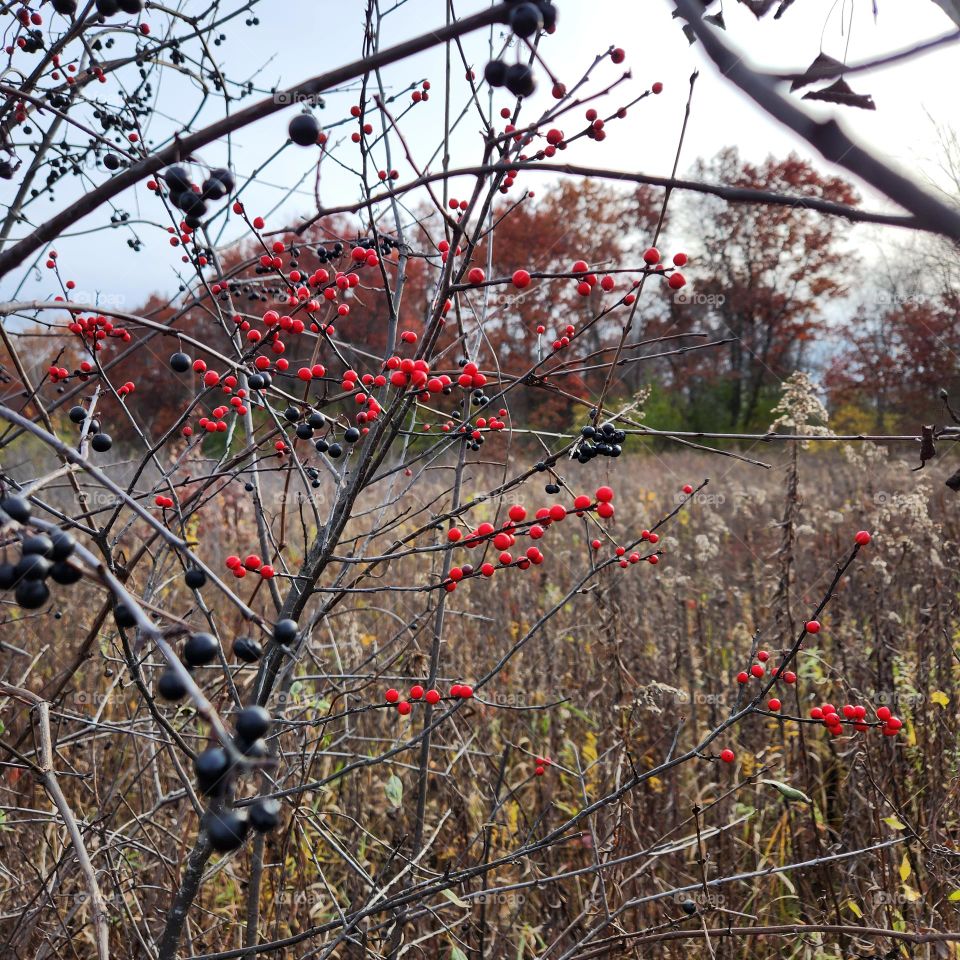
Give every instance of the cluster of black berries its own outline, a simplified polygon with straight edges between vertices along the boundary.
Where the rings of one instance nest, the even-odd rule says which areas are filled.
[[[51,537],[44,533],[24,534],[20,543],[21,557],[16,563],[0,562],[0,590],[14,590],[14,600],[23,609],[38,609],[50,598],[50,590],[47,584],[48,579],[63,585],[71,585],[81,579],[82,573],[68,561],[75,548],[75,542],[71,534],[58,530]],[[23,497],[9,496],[0,501],[0,511],[12,520],[23,525],[29,522],[31,510],[30,505]]]
[[[180,657],[189,670],[208,665],[216,659],[220,651],[220,644],[212,634],[200,632],[191,635],[184,644]],[[157,686],[158,691],[163,698],[174,702],[183,699],[187,694],[187,689],[179,673],[169,667],[159,678]],[[115,617],[119,626],[128,627],[133,626],[131,614],[123,604],[118,604],[115,610]]]
[[[142,0],[96,0],[96,5],[98,13],[103,17],[113,16],[122,11],[124,13],[131,15],[137,15],[141,13],[144,5]]]
[[[106,452],[111,449],[113,441],[110,435],[102,431],[100,421],[94,418],[90,421],[88,433],[91,439],[91,446],[95,452]],[[88,417],[87,411],[81,405],[75,405],[70,410],[68,414],[70,421],[79,426],[84,424]]]
[[[616,428],[610,423],[605,423],[599,428],[589,425],[583,427],[580,432],[583,439],[576,452],[576,459],[581,463],[586,463],[598,456],[619,457],[622,452],[622,445],[626,439],[626,433]]]
[[[331,245],[329,249],[319,245],[316,251],[316,256],[320,263],[325,263],[339,258],[343,255],[345,247],[342,242],[338,241]],[[295,257],[297,252],[291,250]]]
[[[551,32],[555,29],[557,18],[557,9],[550,0],[522,0],[511,4],[507,19],[513,34],[525,39],[541,30]],[[485,67],[484,76],[487,83],[492,87],[506,87],[511,94],[518,97],[530,96],[537,87],[532,69],[526,64],[516,63],[509,65],[500,60],[492,60]]]
[[[31,54],[46,48],[43,39],[43,35],[40,29],[29,29],[24,31],[22,36],[23,44],[20,48],[24,53]]]
[[[394,248],[399,249],[400,245],[394,239],[381,235],[377,238],[367,237],[359,237],[353,243],[353,248],[358,248],[377,251],[378,249],[382,255],[389,255]],[[342,253],[342,244],[338,244],[341,248]]]
[[[169,189],[172,203],[185,214],[184,221],[189,228],[196,229],[201,225],[203,217],[207,212],[207,201],[220,201],[235,190],[235,180],[231,171],[225,168],[212,169],[198,191],[194,187],[187,170],[181,166],[170,166],[162,176]]]
[[[113,16],[122,11],[127,14],[134,15],[140,14],[143,9],[143,0],[96,0],[95,5],[98,13],[103,17]],[[52,0],[53,10],[65,16],[75,15],[78,7],[77,0]]]
[[[314,431],[326,428],[331,422],[319,411],[311,411],[305,420],[300,409],[291,405],[284,412],[285,419],[292,424],[296,424],[295,432],[298,439],[309,440],[313,439]],[[343,445],[325,437],[316,440],[314,445],[318,453],[325,453],[332,458],[337,459],[344,453]],[[344,431],[343,438],[346,443],[352,445],[360,439],[361,435],[359,428],[351,426]],[[314,477],[313,486],[319,486],[319,477]]]
[[[238,637],[233,643],[233,654],[240,660],[246,663],[252,663],[259,660],[263,652],[261,644],[253,638],[245,637]],[[297,638],[299,631],[296,621],[289,619],[282,619],[275,624],[273,631],[273,638],[276,643],[285,648],[290,646]]]
[[[240,810],[226,806],[226,798],[230,784],[238,772],[226,750],[220,746],[211,746],[199,754],[194,762],[199,791],[214,801],[204,816],[204,827],[212,847],[223,854],[241,846],[251,828],[258,832],[266,833],[278,826],[281,806],[277,800],[269,798],[258,799],[248,807]],[[251,706],[241,710],[236,719],[236,734],[234,743],[240,753],[251,758],[264,758],[267,754],[266,736],[272,722],[269,714],[262,706]]]

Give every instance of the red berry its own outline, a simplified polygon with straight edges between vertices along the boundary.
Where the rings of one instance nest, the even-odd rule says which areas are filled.
[[[392,704],[398,702],[399,698],[399,692],[393,688],[389,688],[385,693],[385,698],[387,702]]]
[[[426,692],[425,698],[427,703],[431,705],[435,705],[440,701],[441,697],[440,693],[435,689],[431,689]]]
[[[469,685],[461,685],[460,688],[459,696],[464,699],[472,698],[473,694],[473,688]]]
[[[596,490],[595,494],[596,500],[602,503],[612,501],[614,498],[614,491],[609,486],[601,486]]]
[[[660,262],[661,256],[659,250],[654,247],[650,247],[643,253],[643,261],[649,265],[653,265]]]
[[[790,671],[785,671],[782,676],[785,682],[789,684],[792,684],[796,682],[797,676],[794,672]]]
[[[769,660],[770,654],[766,651],[761,650],[757,654],[757,659],[761,662],[765,662]]]
[[[411,714],[412,707],[410,703],[406,701],[400,701],[397,705],[397,710],[399,714],[405,716]]]
[[[689,495],[693,493],[693,487],[689,484],[683,485],[682,491],[684,494]]]
[[[515,287],[519,289],[527,288],[531,281],[531,277],[529,272],[520,268],[519,270],[515,271],[512,277],[512,282]]]
[[[468,282],[475,285],[482,283],[485,278],[485,273],[480,267],[473,267],[468,273]]]
[[[424,694],[424,689],[422,685],[417,684],[410,687],[410,695],[411,699],[415,700],[419,700],[423,698]]]
[[[882,721],[889,721],[892,715],[891,710],[885,706],[880,706],[876,711],[877,718]]]
[[[669,277],[668,286],[672,289],[679,289],[686,285],[685,277],[680,272],[675,272]]]
[[[819,632],[821,627],[820,622],[816,620],[812,620],[807,622],[805,626],[806,631],[811,634],[815,634]]]
[[[759,678],[763,676],[765,671],[763,667],[758,664],[755,664],[751,667],[750,672],[754,677]]]
[[[768,702],[768,709],[773,712],[778,712],[781,708],[781,701],[776,698],[771,698]]]
[[[733,751],[728,748],[723,750],[720,755],[721,760],[726,763],[732,763],[735,759],[735,755]]]
[[[872,538],[870,533],[866,531],[859,531],[855,536],[855,540],[858,545],[864,546],[870,543]]]
[[[740,671],[737,675],[736,679],[738,683],[743,684],[747,683],[749,679],[749,674],[745,671]]]

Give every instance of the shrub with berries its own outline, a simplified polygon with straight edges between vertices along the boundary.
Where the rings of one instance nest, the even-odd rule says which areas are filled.
[[[687,126],[699,121],[696,59],[658,79],[626,33],[572,3],[516,0],[417,15],[407,3],[347,5],[324,19],[325,43],[316,41],[316,10],[233,0],[202,7],[123,0],[18,0],[6,5],[0,180],[11,181],[0,246],[0,625],[0,829],[8,951],[25,955],[132,958],[313,956],[578,957],[791,954],[886,956],[921,943],[948,955],[956,892],[957,521],[917,468],[878,455],[875,443],[919,453],[920,467],[952,453],[960,419],[949,395],[955,290],[935,317],[909,298],[878,318],[865,305],[849,342],[882,396],[851,398],[847,354],[812,378],[793,367],[820,364],[854,273],[846,225],[863,221],[958,240],[957,212],[848,140],[841,125],[802,123],[786,89],[733,55],[723,16],[709,4],[676,3],[678,52],[690,49],[904,212],[865,210],[851,184],[797,157],[757,166],[728,151],[685,174]],[[890,398],[907,360],[918,382],[944,381],[940,425],[886,435]],[[824,51],[793,86],[825,105],[868,106]],[[648,168],[648,146],[677,127],[674,172]],[[871,342],[897,323],[912,334],[890,349]]]

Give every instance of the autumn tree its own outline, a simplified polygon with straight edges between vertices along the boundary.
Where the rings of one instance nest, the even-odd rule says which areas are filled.
[[[773,207],[749,204],[735,209],[710,196],[698,195],[688,199],[684,212],[697,231],[697,247],[692,250],[698,281],[697,292],[675,294],[664,330],[703,330],[727,341],[719,364],[696,357],[678,362],[675,382],[693,408],[700,406],[704,393],[718,416],[714,425],[734,429],[763,425],[778,383],[792,371],[816,360],[809,347],[825,331],[832,304],[846,293],[852,256],[843,247],[844,228],[840,222],[821,217],[801,204]],[[843,178],[828,176],[794,155],[781,160],[771,157],[758,164],[743,159],[736,148],[726,148],[710,161],[697,161],[694,176],[728,186],[830,200],[851,205],[857,202],[856,192]]]
[[[943,406],[938,394],[943,389],[954,395],[960,387],[960,367],[956,361],[960,351],[960,328],[956,322],[960,304],[956,296],[937,297],[920,293],[885,293],[877,291],[873,305],[861,307],[853,318],[840,324],[836,331],[840,341],[839,349],[829,362],[825,378],[839,429],[867,430],[878,433],[890,431],[917,432],[921,423],[934,423],[943,421]]]

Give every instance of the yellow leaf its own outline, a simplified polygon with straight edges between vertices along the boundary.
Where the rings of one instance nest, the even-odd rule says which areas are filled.
[[[949,696],[942,691],[938,690],[933,692],[930,696],[931,701],[945,708],[949,703]]]
[[[901,881],[906,881],[912,872],[907,853],[906,855],[905,853],[899,868],[899,874]]]
[[[906,829],[906,825],[899,820],[896,816],[890,816],[883,819],[883,822],[895,830],[902,830]]]
[[[863,915],[861,910],[854,900],[847,900],[845,904],[844,904],[859,920]]]
[[[960,890],[954,890],[949,894],[948,899],[951,902],[955,902],[960,901]]]
[[[459,898],[453,890],[449,889],[443,889],[441,892],[450,902],[459,907],[470,909],[470,904]]]
[[[920,893],[916,890],[905,884],[902,886],[903,894],[907,902],[913,903],[920,899]]]

